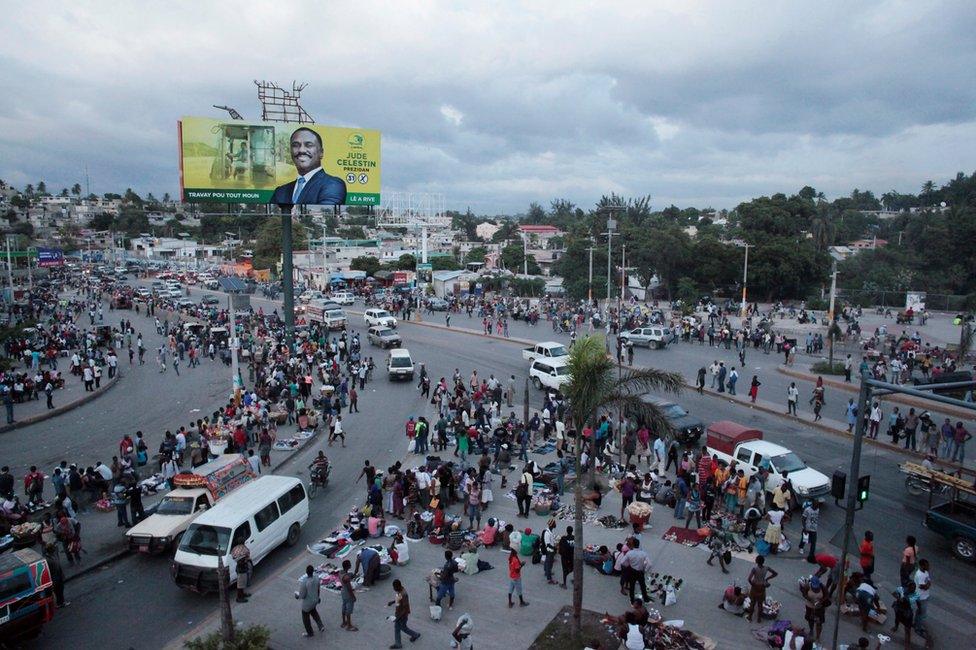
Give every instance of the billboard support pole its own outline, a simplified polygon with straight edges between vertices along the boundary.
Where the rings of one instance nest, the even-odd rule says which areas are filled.
[[[294,342],[295,323],[294,316],[293,248],[292,239],[292,227],[291,206],[284,206],[282,210],[281,218],[282,230],[282,269],[283,303],[286,342],[290,349]]]

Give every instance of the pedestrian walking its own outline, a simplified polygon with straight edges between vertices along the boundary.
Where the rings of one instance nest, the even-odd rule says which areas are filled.
[[[299,590],[295,592],[295,598],[301,601],[301,616],[305,631],[302,636],[307,637],[314,636],[310,621],[315,620],[319,633],[324,633],[325,627],[317,611],[317,606],[320,602],[320,581],[315,577],[313,566],[307,565],[304,574],[299,580]],[[349,564],[347,560],[344,564]]]
[[[459,569],[457,562],[454,558],[452,551],[448,550],[444,551],[445,563],[439,573],[439,582],[436,597],[434,603],[439,607],[444,596],[449,596],[449,608],[453,608],[455,597],[455,592],[456,574]]]
[[[696,387],[698,392],[703,395],[703,390],[705,385],[705,381],[707,370],[704,366],[699,368],[697,374]]]
[[[44,387],[44,391],[46,396],[46,404],[48,409],[54,409],[53,400],[53,385],[49,380]]]
[[[754,375],[751,381],[749,393],[750,399],[752,403],[756,402],[758,395],[758,390],[761,383],[758,379],[757,375]]]
[[[762,609],[766,596],[766,590],[771,580],[779,574],[769,567],[765,567],[765,557],[760,555],[756,558],[754,567],[751,570],[748,577],[748,581],[750,588],[749,595],[751,603],[749,608],[746,612],[746,620],[751,622],[753,613],[756,613],[756,622],[758,623],[762,615]]]
[[[524,600],[521,575],[522,568],[524,567],[524,562],[520,560],[518,552],[515,548],[511,548],[508,560],[509,572],[508,604],[509,608],[514,607],[512,596],[517,593],[520,607],[528,606],[530,604]]]
[[[574,571],[574,555],[575,543],[574,530],[573,526],[567,526],[566,533],[560,537],[557,548],[560,558],[562,573],[562,579],[561,588],[567,589],[567,579]]]
[[[548,584],[552,585],[558,584],[553,578],[553,568],[555,557],[557,553],[557,542],[555,534],[556,520],[552,517],[548,522],[543,534],[542,540],[544,557],[543,566],[545,576]]]
[[[387,606],[395,606],[393,618],[394,626],[394,644],[390,646],[391,650],[402,648],[401,639],[401,634],[406,633],[409,637],[411,642],[415,642],[422,635],[408,627],[408,619],[410,612],[409,597],[400,580],[395,578],[392,584],[395,595],[394,600],[387,603]]]
[[[856,423],[857,415],[857,406],[854,402],[854,398],[851,398],[846,408],[846,413],[847,429],[848,433],[851,433]]]
[[[347,559],[342,561],[342,571],[340,575],[340,587],[342,602],[341,612],[342,620],[341,627],[352,632],[358,631],[358,627],[352,624],[352,616],[355,603],[357,599],[355,592],[352,586],[353,575],[350,571],[351,565],[351,561]]]
[[[807,561],[810,563],[816,563],[815,557],[816,553],[817,536],[819,525],[819,512],[822,501],[818,499],[806,506],[802,513],[802,529],[799,549],[802,551],[805,545],[809,543],[809,551],[807,555]]]

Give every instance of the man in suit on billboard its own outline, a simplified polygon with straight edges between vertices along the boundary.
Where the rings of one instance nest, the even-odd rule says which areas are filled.
[[[299,176],[295,180],[277,187],[269,203],[285,206],[301,204],[330,205],[343,205],[346,198],[346,186],[342,179],[327,174],[321,166],[324,151],[322,139],[318,133],[306,127],[300,127],[293,132],[290,139],[291,155]]]

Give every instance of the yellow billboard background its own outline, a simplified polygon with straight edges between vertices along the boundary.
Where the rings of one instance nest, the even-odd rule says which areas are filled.
[[[295,180],[297,172],[291,159],[290,136],[298,128],[307,128],[319,134],[323,141],[322,165],[325,172],[346,182],[346,205],[379,205],[381,181],[381,133],[377,130],[327,126],[316,124],[250,122],[197,117],[184,117],[179,122],[181,190],[185,201],[210,201],[240,203],[268,203],[276,187]]]

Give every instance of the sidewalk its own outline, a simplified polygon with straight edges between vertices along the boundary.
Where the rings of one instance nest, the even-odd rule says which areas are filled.
[[[48,409],[46,403],[46,397],[43,390],[39,391],[39,399],[14,404],[14,423],[0,425],[0,434],[33,424],[65,413],[102,395],[115,385],[121,377],[121,372],[110,380],[107,375],[107,369],[104,369],[101,386],[93,392],[85,392],[83,383],[80,378],[72,375],[67,369],[70,365],[69,360],[63,359],[59,366],[62,370],[65,383],[64,387],[54,392],[52,398],[55,409]],[[14,372],[22,372],[29,371],[29,367],[22,370],[16,368]]]
[[[474,620],[474,647],[526,648],[563,606],[572,603],[572,587],[566,590],[546,583],[541,565],[524,558],[523,589],[529,607],[508,609],[506,596],[508,584],[507,554],[498,549],[483,549],[478,556],[492,565],[493,569],[473,575],[459,574],[456,604],[451,610],[443,600],[443,620],[436,622],[429,618],[426,575],[443,564],[443,548],[424,541],[409,542],[411,559],[406,566],[394,568],[392,577],[401,579],[411,598],[410,627],[422,635],[415,648],[448,648],[454,623],[462,613],[470,613]],[[702,545],[693,548],[661,539],[671,525],[683,526],[665,506],[655,505],[649,528],[640,535],[641,547],[647,551],[653,565],[649,573],[669,574],[684,581],[676,605],[666,608],[657,600],[648,605],[660,611],[665,620],[683,619],[686,628],[715,641],[718,647],[758,647],[752,630],[768,628],[770,622],[750,623],[717,609],[723,590],[731,584],[745,585],[753,559],[741,553],[731,563],[729,575],[722,574],[718,565],[707,567],[708,550]],[[254,588],[250,603],[232,603],[235,622],[244,625],[261,624],[271,629],[273,648],[301,648],[317,642],[301,638],[300,606],[293,596],[306,564],[318,566],[329,560],[306,551],[294,559],[282,572],[269,577]],[[340,629],[340,598],[324,588],[319,612],[326,626],[325,643],[333,646],[337,639],[343,648],[386,648],[393,640],[392,624],[382,619],[392,611],[385,606],[392,597],[391,579],[359,592],[353,620],[360,630],[354,634]],[[802,620],[803,608],[795,580],[811,573],[811,567],[794,551],[770,558],[769,563],[779,574],[768,591],[769,597],[782,603],[781,619]],[[628,608],[627,598],[619,593],[619,578],[599,575],[593,568],[584,567],[584,608],[619,615]],[[515,502],[499,489],[495,480],[496,499],[482,517],[483,525],[489,516],[541,533],[549,517],[532,514],[528,519],[517,519]],[[632,533],[630,529],[608,529],[596,524],[584,523],[584,543],[614,547]],[[187,639],[219,629],[219,619],[215,614],[184,638],[171,642],[168,647],[176,649]],[[608,494],[598,515],[620,513],[620,495],[615,491]],[[852,640],[859,636],[855,619],[844,619],[841,626],[841,639]],[[556,532],[562,536],[572,519],[557,521]],[[390,538],[379,538],[368,543],[389,546]],[[792,539],[798,536],[796,523],[786,529]],[[562,579],[558,557],[554,567],[554,577]],[[353,504],[349,502],[336,510],[345,514]],[[824,639],[829,639],[830,626],[825,626]],[[564,503],[572,501],[571,492],[566,492]],[[450,514],[459,514],[460,508],[455,504]]]

